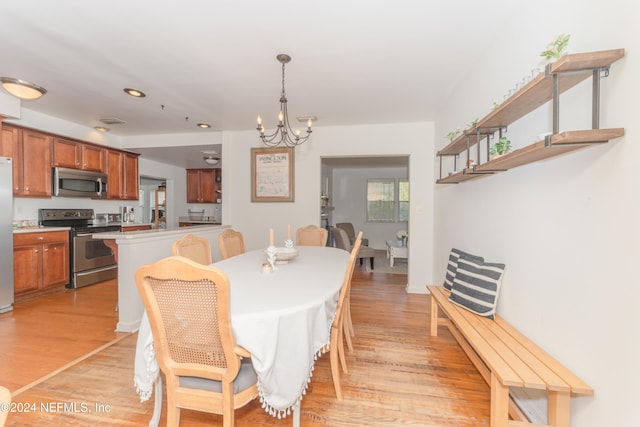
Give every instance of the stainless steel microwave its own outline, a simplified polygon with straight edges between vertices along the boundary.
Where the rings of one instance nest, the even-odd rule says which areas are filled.
[[[52,196],[63,197],[105,198],[107,197],[107,175],[103,173],[65,168],[55,167],[52,173]]]

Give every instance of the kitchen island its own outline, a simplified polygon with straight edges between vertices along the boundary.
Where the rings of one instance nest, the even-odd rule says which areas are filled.
[[[218,235],[231,225],[203,225],[184,228],[157,229],[128,232],[112,232],[94,234],[93,239],[113,240],[117,246],[118,254],[118,303],[119,319],[115,331],[124,332],[135,332],[139,327],[144,308],[136,287],[134,276],[136,271],[140,266],[153,263],[161,259],[171,255],[171,249],[173,242],[188,234],[194,234],[209,239],[213,260],[220,260],[221,256],[218,247]]]

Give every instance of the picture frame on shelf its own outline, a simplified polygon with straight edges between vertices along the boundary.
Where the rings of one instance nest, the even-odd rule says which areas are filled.
[[[294,149],[291,147],[283,147],[281,148],[251,148],[251,202],[294,202]]]

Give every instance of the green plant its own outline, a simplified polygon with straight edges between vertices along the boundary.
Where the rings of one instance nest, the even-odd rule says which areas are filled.
[[[490,154],[493,155],[500,155],[508,153],[511,149],[511,142],[508,138],[504,137],[500,137],[498,141],[490,148]]]
[[[547,47],[547,49],[541,52],[540,56],[544,57],[546,60],[555,59],[559,59],[562,55],[564,50],[567,46],[571,35],[565,34],[561,34],[556,37]]]
[[[452,131],[447,134],[446,138],[448,138],[451,143],[461,132],[461,130],[459,129],[454,130],[456,131]]]
[[[479,120],[480,119],[476,118],[475,119],[471,121],[468,125],[468,127],[472,129],[475,128],[475,127]]]

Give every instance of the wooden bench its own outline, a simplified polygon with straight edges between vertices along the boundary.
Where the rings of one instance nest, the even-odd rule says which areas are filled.
[[[577,395],[593,395],[593,389],[499,316],[494,320],[479,316],[449,301],[450,292],[441,286],[427,286],[431,296],[431,315],[430,332],[431,336],[437,336],[438,326],[443,325],[447,327],[491,388],[490,427],[524,426],[541,425],[529,423],[525,415],[509,397],[509,387],[519,387],[546,390],[548,407],[547,424],[541,424],[556,427],[570,427],[570,397]],[[445,312],[446,318],[439,315],[440,311]]]

